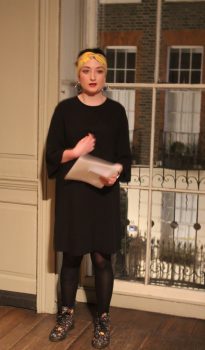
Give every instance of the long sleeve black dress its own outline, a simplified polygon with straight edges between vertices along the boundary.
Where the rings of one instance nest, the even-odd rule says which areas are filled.
[[[55,218],[54,238],[55,250],[67,252],[73,255],[80,255],[95,251],[108,254],[116,252],[120,246],[121,236],[120,213],[120,193],[118,180],[113,186],[100,189],[83,182],[78,181],[64,180],[64,176],[74,163],[75,160],[61,164],[62,155],[65,149],[73,148],[79,140],[89,133],[95,134],[96,139],[96,144],[95,148],[91,154],[111,162],[123,164],[123,171],[120,176],[119,180],[123,182],[128,182],[130,178],[131,159],[129,141],[128,124],[124,107],[117,102],[107,98],[105,102],[98,106],[89,106],[82,103],[77,96],[65,100],[59,103],[56,108],[53,115],[48,133],[46,149],[46,157],[48,176],[56,179]]]

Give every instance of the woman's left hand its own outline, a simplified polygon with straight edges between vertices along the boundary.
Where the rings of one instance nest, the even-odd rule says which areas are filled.
[[[114,185],[117,180],[119,176],[119,173],[116,173],[118,174],[112,176],[108,178],[102,177],[101,175],[100,179],[104,186],[110,186]]]

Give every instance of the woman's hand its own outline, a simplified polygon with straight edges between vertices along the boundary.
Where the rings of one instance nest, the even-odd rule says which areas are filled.
[[[90,132],[89,134],[80,140],[73,149],[73,151],[75,158],[77,158],[79,157],[87,154],[94,150],[95,146],[96,139],[95,138]]]
[[[119,178],[120,174],[121,173],[123,168],[121,164],[117,163],[115,164],[116,166],[116,174],[115,174],[112,176],[108,178],[102,177],[101,175],[100,179],[101,181],[104,185],[105,186],[110,186],[114,185],[118,178]]]
[[[64,163],[77,158],[81,156],[89,153],[95,148],[95,144],[96,140],[94,136],[95,135],[89,134],[83,138],[77,143],[73,149],[67,149],[63,152],[62,156],[61,163]]]
[[[115,175],[111,177],[107,178],[101,176],[100,179],[100,180],[103,184],[105,186],[110,186],[114,185],[114,184],[117,180],[119,176],[118,174]]]

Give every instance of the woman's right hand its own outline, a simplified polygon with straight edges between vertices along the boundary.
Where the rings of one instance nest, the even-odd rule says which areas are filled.
[[[94,136],[90,132],[88,135],[83,138],[71,149],[67,149],[63,152],[62,156],[61,163],[64,163],[77,158],[83,155],[85,155],[89,153],[95,148],[95,144],[96,140]]]
[[[79,157],[87,154],[94,150],[95,146],[96,140],[93,134],[89,133],[88,135],[83,138],[77,143],[73,149],[73,151],[75,158],[77,158]]]

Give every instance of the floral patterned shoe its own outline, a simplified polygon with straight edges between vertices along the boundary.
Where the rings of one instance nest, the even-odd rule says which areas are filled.
[[[61,313],[57,315],[57,321],[55,326],[52,330],[49,336],[49,340],[55,342],[65,339],[65,338],[67,335],[68,331],[74,327],[74,310],[64,306],[62,309]]]
[[[105,313],[98,317],[96,318],[95,323],[94,336],[92,340],[92,346],[97,349],[102,349],[108,346],[110,342],[110,319],[109,314]]]

